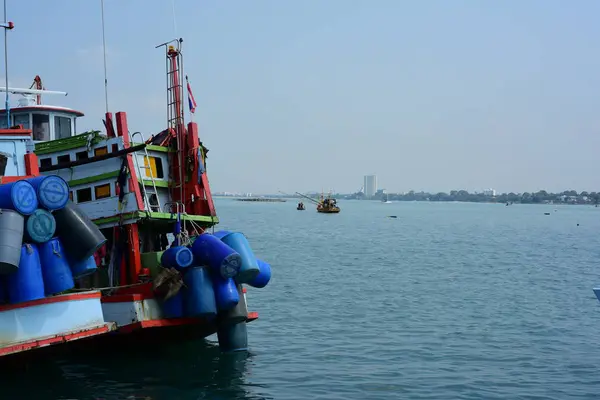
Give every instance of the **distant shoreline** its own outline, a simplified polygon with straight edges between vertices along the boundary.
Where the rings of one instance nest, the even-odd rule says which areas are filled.
[[[363,193],[345,194],[334,194],[333,197],[337,199],[352,200],[380,201],[384,198],[387,200],[396,202],[407,201],[446,202],[478,203],[527,204],[566,205],[595,205],[600,204],[600,193],[583,191],[579,193],[573,190],[566,191],[559,193],[549,193],[545,191],[517,193],[487,194],[489,193],[470,193],[463,190],[459,190],[448,193],[440,192],[435,194],[424,192],[416,192],[412,191],[404,194],[388,193],[379,192],[370,199],[366,199]],[[302,197],[295,195],[265,195],[263,196],[254,196],[254,198],[268,198],[275,199],[279,198],[298,199]],[[312,192],[309,196],[318,199],[319,195]],[[223,196],[221,197],[244,198],[243,196]]]

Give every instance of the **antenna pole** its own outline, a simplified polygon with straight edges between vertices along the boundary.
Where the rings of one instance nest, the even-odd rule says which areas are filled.
[[[108,102],[108,95],[107,72],[106,51],[105,30],[104,7],[104,0],[101,0],[101,5],[102,27],[102,38],[103,42],[104,72],[105,99],[106,113],[110,112],[109,111]]]
[[[174,33],[174,37],[177,37],[177,32],[176,15],[175,0],[172,0],[172,9],[173,23]]]
[[[4,29],[4,43],[5,47],[4,51],[5,59],[5,87],[6,89],[5,106],[7,122],[7,128],[10,128],[11,124],[10,119],[9,92],[8,91],[8,52],[7,48],[8,38],[8,34],[7,30],[15,28],[14,27],[13,23],[7,21],[7,1],[5,0],[3,5],[4,11],[4,21],[2,25],[1,25]]]

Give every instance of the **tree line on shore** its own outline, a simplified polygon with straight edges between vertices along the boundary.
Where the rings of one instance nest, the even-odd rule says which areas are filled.
[[[600,201],[600,192],[591,192],[583,191],[579,193],[574,190],[569,190],[558,193],[552,193],[542,190],[535,192],[514,193],[514,192],[498,194],[484,193],[470,193],[465,190],[453,190],[448,193],[442,192],[434,193],[410,191],[406,193],[399,194],[393,193],[385,194],[379,193],[370,199],[377,200],[381,200],[385,197],[390,201],[442,201],[449,202],[453,201],[468,202],[484,202],[507,203],[536,204],[550,203],[557,204],[598,204]],[[364,193],[357,193],[346,197],[349,199],[365,199]]]

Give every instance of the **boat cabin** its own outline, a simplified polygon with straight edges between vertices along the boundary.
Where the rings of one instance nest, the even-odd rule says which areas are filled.
[[[26,95],[19,100],[17,106],[10,109],[11,126],[7,126],[6,111],[5,109],[0,110],[0,129],[6,129],[12,126],[22,125],[24,129],[31,129],[34,142],[44,142],[53,140],[67,138],[76,135],[76,118],[84,116],[83,113],[69,108],[37,104],[34,96],[30,95]]]

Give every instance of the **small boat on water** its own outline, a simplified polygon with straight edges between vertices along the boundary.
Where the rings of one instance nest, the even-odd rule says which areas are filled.
[[[297,210],[305,210],[305,206],[303,202],[299,202],[297,206]]]
[[[311,201],[317,205],[317,212],[321,213],[336,214],[340,212],[340,208],[337,204],[337,200],[331,196],[331,192],[325,197],[323,193],[318,200],[314,199],[308,196],[302,194],[296,191],[296,194]]]

